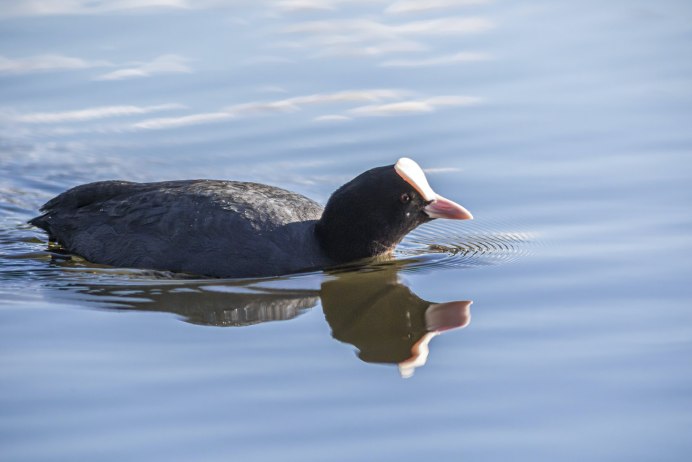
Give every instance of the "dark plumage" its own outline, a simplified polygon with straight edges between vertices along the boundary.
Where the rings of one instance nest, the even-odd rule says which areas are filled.
[[[30,223],[47,231],[50,239],[59,243],[69,252],[80,255],[90,261],[114,266],[164,270],[216,277],[254,277],[278,275],[323,268],[388,252],[409,232],[422,223],[437,217],[470,218],[470,214],[457,204],[433,194],[417,164],[402,158],[396,165],[371,169],[340,188],[332,195],[324,209],[317,203],[299,194],[263,184],[230,181],[196,180],[144,183],[105,181],[78,186],[65,192],[46,203],[42,208],[43,215],[32,219]]]

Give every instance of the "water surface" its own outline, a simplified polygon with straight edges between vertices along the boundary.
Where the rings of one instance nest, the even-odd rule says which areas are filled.
[[[11,461],[76,460],[405,460],[686,461],[692,451],[692,322],[690,278],[692,178],[692,9],[688,2],[435,1],[193,2],[132,1],[39,3],[9,0],[0,13],[0,374],[0,459]],[[324,203],[335,188],[367,168],[394,163],[401,155],[415,158],[427,171],[432,188],[472,210],[474,222],[434,222],[413,232],[397,250],[396,260],[342,271],[247,281],[184,279],[169,274],[102,267],[48,249],[43,233],[25,224],[45,201],[69,187],[101,179],[155,180],[211,177],[255,181],[291,189]]]

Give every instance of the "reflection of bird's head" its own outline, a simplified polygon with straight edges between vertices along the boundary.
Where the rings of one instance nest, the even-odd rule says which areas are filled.
[[[406,286],[399,282],[395,270],[385,270],[360,273],[346,273],[333,280],[323,283],[321,293],[322,304],[326,318],[336,339],[357,346],[359,358],[367,362],[401,364],[411,364],[414,368],[424,363],[427,356],[427,343],[432,334],[467,325],[470,319],[469,308],[471,302],[455,302],[435,304],[420,299]]]
[[[399,363],[399,369],[402,377],[407,378],[412,376],[416,368],[425,364],[429,353],[428,345],[433,337],[445,331],[453,329],[466,327],[470,321],[470,306],[473,301],[458,301],[439,304],[433,304],[427,309],[425,314],[426,320],[426,327],[428,331],[423,337],[414,344],[411,350],[411,356],[406,360]]]

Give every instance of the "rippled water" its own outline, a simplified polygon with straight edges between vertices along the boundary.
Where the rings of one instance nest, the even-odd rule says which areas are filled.
[[[177,1],[40,2],[7,0],[0,9],[0,457],[1,461],[77,460],[464,460],[687,461],[692,450],[692,324],[690,272],[692,214],[692,7],[686,2],[429,1]],[[225,178],[275,184],[324,202],[335,188],[369,167],[390,164],[403,155],[416,159],[427,171],[432,188],[472,210],[474,222],[433,222],[412,232],[395,252],[395,259],[288,277],[250,280],[205,280],[158,272],[102,267],[47,247],[44,233],[26,224],[44,201],[74,185],[101,179],[157,180],[191,178]]]

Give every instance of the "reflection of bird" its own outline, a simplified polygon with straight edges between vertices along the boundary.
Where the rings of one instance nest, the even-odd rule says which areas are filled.
[[[319,300],[319,293],[315,290],[249,290],[245,287],[227,286],[210,286],[206,284],[188,283],[182,286],[178,285],[128,286],[127,295],[122,294],[123,286],[112,286],[100,285],[79,289],[81,293],[89,295],[89,300],[99,301],[100,298],[110,302],[115,301],[114,308],[125,310],[133,309],[143,311],[169,312],[183,317],[185,321],[195,324],[215,326],[244,326],[263,322],[293,319],[317,304]]]
[[[320,290],[296,289],[271,289],[239,284],[215,284],[192,282],[183,284],[144,286],[140,285],[127,287],[127,294],[122,294],[124,286],[95,286],[79,289],[93,301],[116,302],[115,308],[176,313],[190,323],[219,326],[244,326],[262,322],[292,319],[316,305],[320,299],[325,317],[331,328],[334,339],[354,345],[359,351],[358,355],[364,362],[398,364],[403,377],[410,376],[416,368],[425,364],[428,353],[428,344],[432,338],[443,331],[466,326],[470,320],[470,301],[459,301],[436,304],[422,300],[398,279],[396,266],[385,266],[358,272],[344,272],[331,275],[322,284]]]
[[[248,277],[277,275],[322,268],[387,253],[409,232],[422,223],[435,218],[469,219],[472,215],[459,205],[434,193],[419,166],[413,160],[402,158],[395,165],[370,169],[338,189],[330,198],[325,208],[301,195],[267,185],[227,181],[198,180],[145,183],[114,181],[98,182],[76,187],[56,197],[42,207],[44,214],[29,221],[48,232],[50,239],[58,242],[69,252],[81,255],[91,262],[123,267],[146,268],[218,277]]]
[[[338,340],[357,346],[359,358],[366,362],[398,364],[402,376],[407,377],[413,374],[414,369],[425,364],[428,353],[428,344],[434,336],[446,330],[467,326],[470,320],[470,300],[437,304],[422,300],[398,280],[396,272],[391,270],[362,273],[345,273],[338,279],[323,283],[320,295],[325,316],[332,329],[332,335]]]

